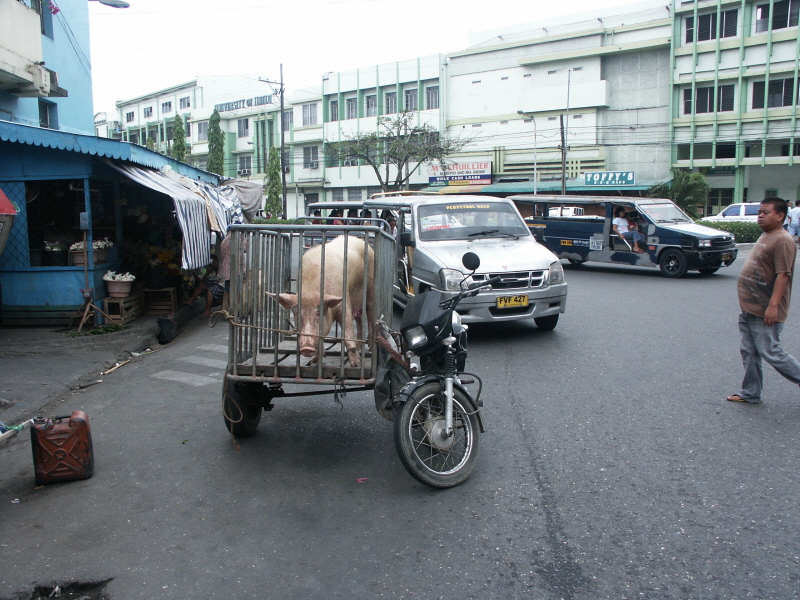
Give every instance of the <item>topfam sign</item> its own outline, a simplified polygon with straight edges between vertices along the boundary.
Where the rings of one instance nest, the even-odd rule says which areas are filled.
[[[215,110],[220,112],[243,109],[255,106],[260,106],[272,103],[272,95],[265,95],[252,98],[223,103],[215,105]]]
[[[590,186],[616,186],[635,185],[635,172],[631,171],[622,171],[618,172],[588,172],[584,174],[585,180],[585,185]]]

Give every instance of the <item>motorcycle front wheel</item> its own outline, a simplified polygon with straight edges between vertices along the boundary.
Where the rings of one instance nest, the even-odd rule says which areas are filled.
[[[453,414],[453,434],[445,437],[445,402],[443,382],[433,381],[416,388],[394,415],[394,438],[396,450],[403,465],[412,476],[423,484],[438,488],[448,488],[458,485],[468,478],[475,466],[480,444],[480,428],[474,405],[459,389],[454,389]]]

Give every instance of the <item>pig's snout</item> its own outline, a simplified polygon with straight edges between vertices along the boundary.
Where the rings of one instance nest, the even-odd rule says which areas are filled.
[[[312,347],[302,347],[301,349],[300,347],[300,352],[303,356],[307,357],[311,357],[315,356],[316,352],[316,350]]]

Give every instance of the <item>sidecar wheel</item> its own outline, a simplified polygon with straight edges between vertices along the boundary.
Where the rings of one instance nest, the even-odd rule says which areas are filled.
[[[435,381],[416,388],[394,416],[394,437],[396,449],[403,465],[410,474],[421,483],[437,488],[448,488],[458,485],[468,478],[475,466],[480,445],[480,428],[473,403],[460,391],[454,388],[453,417],[454,434],[448,438],[442,435],[445,428],[445,402],[443,384]]]
[[[263,410],[262,406],[255,401],[255,393],[250,384],[237,385],[226,379],[223,391],[223,414],[228,431],[239,437],[249,437],[255,435],[258,429]]]

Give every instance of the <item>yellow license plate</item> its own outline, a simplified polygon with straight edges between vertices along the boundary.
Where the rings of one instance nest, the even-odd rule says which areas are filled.
[[[501,296],[496,299],[496,307],[499,309],[519,307],[527,307],[529,304],[529,299],[527,295],[519,295],[515,296]]]

